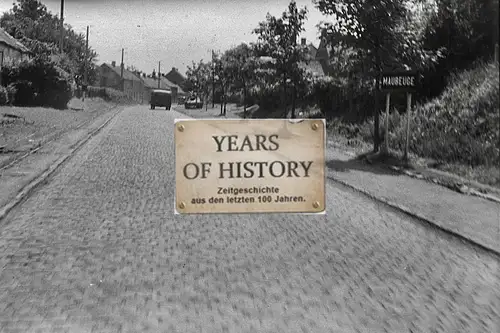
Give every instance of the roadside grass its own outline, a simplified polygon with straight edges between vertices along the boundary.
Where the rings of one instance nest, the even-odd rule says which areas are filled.
[[[474,68],[455,75],[448,87],[441,96],[422,105],[417,105],[410,119],[410,156],[414,167],[426,167],[448,172],[461,176],[465,179],[500,188],[500,164],[499,129],[500,123],[499,100],[499,77],[498,66],[493,63],[480,64]],[[362,153],[372,149],[373,127],[373,119],[359,125],[346,124],[341,121],[330,122],[328,128],[329,136],[339,144]],[[389,145],[395,156],[401,157],[405,146],[407,115],[392,110],[389,120]],[[382,139],[384,134],[385,115],[383,114],[380,121]]]
[[[12,106],[2,107],[0,114],[0,162],[4,161],[13,153],[27,151],[41,145],[49,139],[75,129],[87,122],[89,122],[108,112],[117,105],[98,98],[85,99],[85,109],[81,108],[82,104],[80,100],[76,99],[71,100],[66,110],[59,110],[51,108],[37,107],[16,107]]]

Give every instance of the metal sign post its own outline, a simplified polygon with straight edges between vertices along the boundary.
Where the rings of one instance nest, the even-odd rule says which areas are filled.
[[[405,147],[404,156],[404,160],[407,161],[409,160],[409,152],[410,132],[410,127],[411,111],[412,93],[408,91],[407,96],[407,114],[406,133]]]
[[[387,92],[386,97],[386,104],[385,123],[385,135],[383,149],[384,152],[389,152],[389,127],[390,107],[390,101],[391,93],[389,92]]]
[[[386,98],[386,110],[385,133],[385,138],[383,148],[385,152],[389,152],[389,124],[390,96],[391,92],[407,92],[407,113],[406,134],[406,138],[404,156],[405,160],[408,160],[409,143],[410,133],[411,102],[412,91],[415,91],[417,83],[417,73],[409,71],[404,72],[400,72],[384,73],[381,78],[381,89],[387,93]]]

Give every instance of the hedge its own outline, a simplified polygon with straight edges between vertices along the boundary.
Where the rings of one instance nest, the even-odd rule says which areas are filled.
[[[66,108],[68,103],[72,97],[71,80],[70,76],[60,69],[51,61],[40,58],[36,58],[33,60],[24,61],[16,65],[6,66],[2,68],[2,82],[11,86],[10,90],[13,95],[13,104],[17,106],[41,106],[62,109]]]

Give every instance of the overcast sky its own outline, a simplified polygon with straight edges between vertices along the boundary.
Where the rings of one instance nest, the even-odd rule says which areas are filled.
[[[121,56],[121,48],[125,49],[124,63],[148,72],[158,68],[158,61],[161,61],[162,70],[168,71],[173,67],[177,67],[183,74],[190,62],[210,58],[210,49],[225,50],[242,42],[256,41],[256,37],[250,33],[265,18],[267,11],[278,17],[287,7],[290,0],[116,0],[65,0],[64,21],[70,24],[75,31],[85,33],[87,25],[90,25],[89,45],[99,53],[99,63],[115,61],[120,64]],[[307,6],[309,12],[304,37],[318,45],[316,25],[322,20],[330,20],[313,7],[312,0],[296,0],[299,7]],[[60,0],[41,0],[52,13],[60,15]],[[11,9],[13,0],[0,0],[0,8],[2,12]]]

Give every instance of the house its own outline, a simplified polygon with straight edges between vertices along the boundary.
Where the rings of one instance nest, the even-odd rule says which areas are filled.
[[[307,62],[301,64],[301,67],[305,69],[317,77],[324,76],[329,74],[328,64],[328,52],[325,56],[326,49],[324,45],[320,43],[319,47],[317,49],[311,42],[307,47],[308,49]],[[306,46],[306,39],[302,37],[301,41],[301,45]]]
[[[172,67],[171,71],[166,74],[165,77],[171,82],[177,85],[183,89],[184,91],[189,90],[189,85],[187,79],[179,72],[177,68],[173,67]]]
[[[330,46],[326,44],[326,39],[322,38],[318,47],[316,51],[315,58],[315,59],[321,66],[325,75],[331,75],[332,73],[332,69],[330,65],[330,62],[332,50]]]
[[[31,54],[30,50],[20,42],[14,38],[4,30],[0,27],[0,67],[4,65],[10,64],[17,63],[30,58]]]
[[[171,90],[170,88],[165,81],[166,80],[158,80],[158,78],[154,72],[153,73],[153,74],[148,76],[144,75],[143,75],[142,79],[144,84],[144,87],[142,97],[144,103],[149,103],[152,89],[162,89]]]
[[[99,74],[99,86],[112,88],[118,90],[125,92],[132,100],[142,103],[144,87],[144,82],[139,76],[121,66],[116,66],[116,62],[114,61],[110,64],[103,63],[100,67]],[[121,79],[123,69],[123,81]]]
[[[172,82],[166,78],[166,75],[161,75],[161,80],[166,87],[171,90],[172,94],[172,103],[178,103],[179,98],[180,96],[184,96],[186,95],[182,88],[178,85]]]

